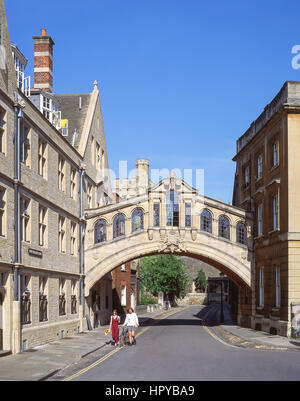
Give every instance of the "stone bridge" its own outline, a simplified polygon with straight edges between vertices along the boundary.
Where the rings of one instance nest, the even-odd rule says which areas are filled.
[[[86,210],[85,263],[86,267],[85,290],[85,296],[89,295],[91,289],[96,282],[117,267],[129,261],[146,256],[164,253],[170,253],[199,259],[215,267],[230,277],[237,285],[251,287],[252,240],[251,236],[252,228],[252,218],[245,211],[227,204],[199,195],[198,191],[190,186],[181,179],[174,177],[164,179],[155,185],[149,183],[147,177],[143,180],[137,171],[137,180],[117,203],[112,203],[96,209]],[[122,188],[115,189],[123,195]]]

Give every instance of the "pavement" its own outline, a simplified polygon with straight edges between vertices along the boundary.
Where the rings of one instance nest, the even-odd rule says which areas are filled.
[[[296,350],[300,351],[300,340],[293,339],[277,335],[272,335],[268,333],[238,326],[233,322],[228,304],[224,306],[224,324],[216,326],[220,319],[220,306],[215,304],[215,314],[213,322],[215,332],[233,345],[241,346],[246,348],[267,349],[271,350],[274,349],[285,351],[290,350]]]
[[[11,355],[0,358],[0,381],[42,381],[46,380],[61,370],[84,359],[88,359],[90,355],[99,352],[106,353],[113,348],[109,343],[111,339],[111,335],[105,336],[105,330],[110,326],[102,326],[99,328],[78,334],[73,337],[67,337],[48,344],[31,349],[16,355]],[[140,325],[145,325],[148,320],[156,317],[162,314],[165,310],[158,310],[151,313],[144,313],[139,316]]]

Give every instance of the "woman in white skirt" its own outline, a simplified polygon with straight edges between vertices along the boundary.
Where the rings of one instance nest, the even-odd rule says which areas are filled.
[[[126,318],[124,324],[125,327],[126,325],[128,329],[129,341],[129,345],[136,345],[135,335],[136,329],[137,328],[139,327],[139,323],[137,315],[134,312],[133,308],[130,307],[127,312]]]

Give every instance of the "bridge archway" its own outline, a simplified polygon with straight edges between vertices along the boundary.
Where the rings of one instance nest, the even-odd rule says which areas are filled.
[[[127,179],[124,185],[119,182],[121,195],[119,201],[94,209],[86,210],[85,259],[85,297],[88,298],[94,286],[116,268],[130,261],[157,254],[171,254],[190,257],[203,261],[224,273],[239,287],[243,289],[245,295],[253,288],[252,275],[252,216],[242,209],[203,196],[181,179],[172,176],[154,185],[146,179],[143,186],[139,181],[124,188],[128,183]],[[115,217],[122,215],[122,227],[116,236],[114,224]],[[99,221],[105,222],[100,228]],[[136,210],[143,211],[138,216]],[[238,304],[243,305],[242,297]]]
[[[247,248],[240,246],[238,250],[232,249],[234,246],[229,241],[217,242],[217,247],[213,238],[205,238],[205,240],[192,241],[186,241],[181,244],[176,240],[176,234],[173,243],[168,239],[167,241],[157,240],[149,240],[148,233],[144,231],[127,238],[120,239],[107,245],[100,245],[86,251],[86,256],[90,268],[87,272],[85,282],[85,295],[88,296],[90,291],[94,284],[117,267],[127,262],[147,256],[158,254],[174,254],[180,256],[186,256],[201,260],[209,264],[223,272],[239,286],[244,286],[251,287],[251,275],[249,266],[251,257],[248,252]],[[207,237],[203,233],[202,237]]]

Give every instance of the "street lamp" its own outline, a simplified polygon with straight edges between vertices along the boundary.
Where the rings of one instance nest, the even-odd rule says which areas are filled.
[[[223,302],[223,281],[224,273],[222,272],[220,273],[221,281],[221,306],[220,319],[220,323],[224,323],[224,319]]]

